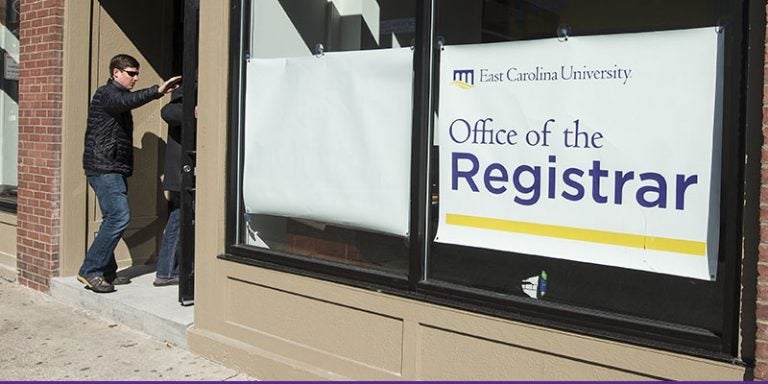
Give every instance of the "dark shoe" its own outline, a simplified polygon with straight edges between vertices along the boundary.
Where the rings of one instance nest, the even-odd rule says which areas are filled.
[[[84,284],[87,287],[85,288],[97,293],[107,293],[114,292],[115,290],[114,286],[108,282],[101,276],[83,277],[85,276],[77,275],[77,280]]]
[[[164,278],[156,277],[153,283],[153,285],[157,287],[174,285],[178,285],[179,281],[178,277]]]
[[[132,282],[129,278],[121,276],[115,276],[113,277],[108,277],[106,278],[107,282],[108,282],[113,285],[124,285],[129,284]]]

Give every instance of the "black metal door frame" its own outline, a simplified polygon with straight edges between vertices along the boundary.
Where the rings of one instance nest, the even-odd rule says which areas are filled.
[[[182,74],[184,81],[183,93],[182,146],[182,185],[180,197],[181,211],[179,275],[179,288],[178,299],[182,306],[194,305],[195,210],[196,146],[196,132],[197,124],[195,113],[197,102],[198,41],[199,33],[199,0],[184,0],[183,45],[183,67]]]

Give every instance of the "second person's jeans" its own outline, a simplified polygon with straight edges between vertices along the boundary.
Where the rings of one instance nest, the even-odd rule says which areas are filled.
[[[178,264],[180,221],[181,211],[179,205],[179,192],[173,192],[171,199],[172,206],[170,210],[158,256],[156,268],[156,277],[166,279],[178,276]]]

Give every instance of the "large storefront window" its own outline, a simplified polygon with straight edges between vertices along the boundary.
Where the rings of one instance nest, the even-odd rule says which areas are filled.
[[[233,106],[233,166],[236,170],[228,258],[368,287],[384,287],[396,294],[572,331],[724,360],[736,356],[741,194],[744,155],[739,142],[747,125],[743,116],[745,3],[740,1],[492,0],[338,1],[294,8],[289,1],[243,1],[232,36],[239,43],[233,52],[238,83]]]
[[[0,61],[2,65],[2,76],[0,80],[0,88],[2,97],[0,99],[0,209],[15,211],[16,203],[17,179],[18,129],[18,73],[19,51],[19,0],[3,0],[0,4],[0,14],[3,18],[0,27],[0,50],[2,54]]]
[[[601,229],[594,237],[607,233],[652,233],[653,215],[663,213],[668,224],[685,212],[669,204],[669,210],[658,205],[634,203],[630,184],[623,184],[623,195],[618,200],[606,191],[613,189],[614,170],[601,182],[604,201],[588,195],[595,193],[589,173],[594,172],[591,161],[599,160],[602,168],[617,166],[627,173],[630,168],[645,172],[655,163],[642,154],[665,157],[667,170],[679,168],[686,160],[686,138],[678,142],[668,129],[684,129],[682,125],[668,124],[661,133],[648,126],[643,135],[657,136],[647,141],[633,139],[622,149],[621,138],[631,135],[632,123],[624,120],[643,107],[643,99],[620,115],[610,110],[622,108],[611,103],[618,98],[632,99],[634,95],[622,93],[628,89],[640,94],[639,83],[644,80],[640,60],[627,61],[632,52],[621,52],[616,48],[609,58],[590,61],[574,52],[552,58],[542,55],[530,61],[510,57],[503,80],[517,80],[521,95],[534,98],[543,86],[561,85],[539,102],[551,104],[542,109],[541,123],[552,117],[546,129],[552,131],[546,148],[520,136],[516,155],[505,158],[510,173],[527,160],[536,161],[536,156],[523,156],[537,150],[549,160],[539,164],[542,189],[536,204],[525,204],[533,195],[524,193],[531,183],[521,180],[518,191],[492,195],[478,203],[499,199],[501,203],[529,210],[511,215],[526,226],[519,231],[512,229],[523,246],[484,246],[495,239],[484,238],[483,243],[467,238],[452,241],[475,245],[475,249],[439,241],[432,244],[427,271],[431,280],[482,290],[531,302],[592,310],[663,324],[693,327],[701,332],[695,336],[698,345],[719,348],[729,314],[723,297],[727,282],[726,251],[713,249],[709,257],[717,266],[708,266],[705,257],[658,252],[665,259],[651,266],[653,255],[637,255],[645,265],[631,267],[633,254],[629,247],[558,239],[565,230]],[[560,33],[558,46],[570,44],[563,32],[573,37],[629,34],[623,42],[630,45],[636,33],[722,26],[725,39],[725,87],[735,87],[739,79],[733,69],[740,65],[738,7],[728,8],[725,1],[483,1],[469,2],[439,1],[437,34],[443,37],[446,46],[472,44],[480,50],[487,43],[524,41],[538,42]],[[733,92],[726,92],[724,101],[712,91],[724,107],[724,136],[714,137],[715,147],[739,131]],[[678,257],[682,260],[699,258],[705,272],[697,278],[685,277],[693,270],[665,271],[661,269]],[[574,198],[576,176],[550,178],[550,174],[577,169],[584,159],[590,163],[584,173],[585,199]],[[613,80],[572,79],[595,68],[617,75]],[[579,149],[574,130],[580,128],[583,135],[599,134],[598,148],[591,148],[583,139]],[[641,118],[661,127],[665,123],[655,116],[664,114],[660,105]],[[432,173],[435,196],[449,180],[438,180],[436,171]],[[696,135],[713,135],[712,123],[695,128]],[[664,60],[661,42],[646,52],[657,55],[656,61]],[[572,136],[562,141],[560,128],[566,118]],[[663,89],[661,82],[673,81],[662,77],[646,81],[655,89]],[[482,111],[494,116],[496,127],[505,123],[492,108]],[[434,146],[435,168],[444,168],[438,148]],[[552,225],[552,233],[537,233],[537,225]],[[634,65],[636,76],[623,80],[621,70],[630,71]],[[635,45],[637,51],[656,37],[650,35]],[[433,229],[439,227],[440,215],[436,209],[432,216]],[[498,235],[503,240],[508,232],[481,231],[486,236]],[[701,33],[716,44],[715,29]],[[704,207],[717,220],[719,207]],[[673,41],[675,34],[658,36],[659,41]],[[677,238],[667,230],[658,230],[656,235]],[[667,156],[660,147],[675,141]],[[480,210],[469,207],[465,210],[483,218]],[[720,163],[704,169],[718,174]],[[590,104],[604,106],[594,109],[580,103],[587,99]],[[633,230],[632,222],[643,223],[640,231]],[[713,188],[720,189],[720,182],[713,178]],[[675,72],[672,64],[661,73]],[[519,46],[517,52],[527,52],[528,46]],[[523,113],[536,114],[529,105]],[[475,151],[463,144],[468,156]],[[616,215],[614,222],[603,216]],[[713,113],[703,116],[712,122]],[[447,212],[458,210],[455,203]],[[588,159],[579,156],[591,151]],[[703,151],[704,159],[713,152]],[[714,84],[714,77],[704,78]],[[711,66],[717,65],[712,55]],[[677,67],[687,72],[694,69]],[[516,189],[510,180],[509,189]],[[520,203],[514,201],[516,192]]]
[[[370,268],[399,275],[407,273],[411,144],[412,47],[414,36],[414,6],[412,1],[341,1],[306,3],[286,1],[250,1],[246,54],[250,57],[245,64],[246,89],[245,94],[242,214],[239,241],[256,248],[338,264]]]

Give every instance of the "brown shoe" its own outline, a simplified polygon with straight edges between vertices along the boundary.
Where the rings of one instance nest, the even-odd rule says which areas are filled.
[[[106,277],[105,280],[109,283],[113,285],[124,285],[129,284],[131,283],[131,279],[126,277],[120,276],[109,276],[111,277]]]
[[[153,283],[153,285],[157,287],[174,285],[178,285],[179,283],[179,278],[177,277],[165,278],[156,277]]]
[[[97,293],[107,293],[114,292],[115,290],[114,286],[108,282],[101,276],[83,277],[85,276],[77,275],[77,280],[84,284],[87,287],[85,288]]]

